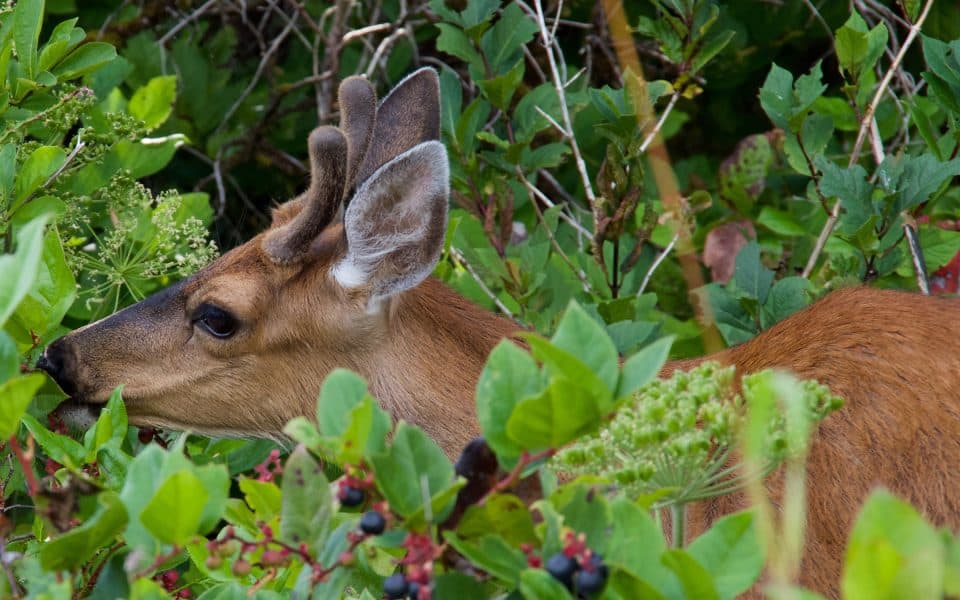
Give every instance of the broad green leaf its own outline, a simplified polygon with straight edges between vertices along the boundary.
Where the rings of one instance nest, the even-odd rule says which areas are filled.
[[[41,387],[45,380],[45,375],[38,373],[30,373],[9,379],[0,384],[0,440],[5,440],[17,432],[21,418],[23,417],[30,402],[37,390]]]
[[[25,73],[28,78],[32,78],[37,74],[38,59],[37,50],[41,28],[44,9],[44,0],[18,0],[13,17],[14,38],[18,56],[21,66],[25,69]]]
[[[158,488],[153,497],[143,510],[139,517],[144,526],[160,541],[169,544],[183,545],[198,533],[201,517],[208,495],[204,485],[191,471],[185,469],[174,473]]]
[[[17,174],[15,198],[13,206],[17,209],[32,194],[40,188],[64,163],[66,156],[64,149],[56,146],[40,146],[25,159]]]
[[[755,240],[751,240],[738,252],[735,263],[734,280],[737,290],[745,294],[750,298],[757,300],[760,304],[764,303],[773,281],[774,273],[760,262],[760,248]]]
[[[575,302],[571,302],[560,321],[557,330],[551,339],[553,346],[574,355],[593,371],[611,392],[616,388],[618,377],[618,356],[614,345],[606,333],[604,326],[589,316],[583,308]]]
[[[917,156],[888,157],[878,168],[878,179],[883,187],[895,193],[895,202],[892,208],[894,214],[911,209],[930,199],[931,195],[947,180],[960,174],[960,159],[941,162],[929,153]]]
[[[61,80],[69,80],[83,75],[116,58],[116,48],[111,44],[100,42],[89,42],[79,47],[70,54],[51,71]]]
[[[86,450],[83,445],[69,437],[57,434],[50,431],[29,414],[24,414],[21,418],[22,423],[33,436],[38,444],[50,458],[59,463],[77,468],[83,465],[86,454]]]
[[[176,98],[177,86],[177,79],[175,75],[153,77],[146,85],[136,90],[130,100],[128,107],[130,114],[144,121],[148,131],[155,129],[164,123],[172,112],[173,104]]]
[[[757,332],[756,325],[737,300],[727,289],[717,283],[711,283],[695,291],[706,305],[710,307],[710,312],[727,344],[734,345],[748,341]]]
[[[792,116],[793,98],[793,75],[788,71],[773,63],[765,81],[759,92],[759,97],[762,108],[774,124],[782,129],[789,130],[789,120]]]
[[[2,384],[20,373],[20,356],[14,341],[7,333],[0,329],[0,384]]]
[[[607,412],[613,408],[613,390],[616,385],[616,377],[606,377],[612,380],[612,386],[593,369],[572,352],[559,347],[534,334],[524,334],[524,338],[528,341],[533,355],[542,362],[546,371],[553,377],[561,377],[574,381],[577,385],[590,392],[595,398],[602,411]],[[606,354],[606,350],[590,353],[593,360]],[[609,345],[613,348],[613,343],[606,338]],[[607,333],[601,329],[605,338]]]
[[[844,219],[858,225],[864,223],[874,212],[871,201],[872,187],[866,180],[866,172],[859,164],[848,168],[842,168],[826,158],[821,157],[813,161],[822,173],[820,184],[820,189],[826,196],[838,198],[845,213]]]
[[[570,592],[562,584],[543,569],[526,569],[521,572],[520,577],[519,588],[522,595],[525,600],[560,600],[573,598]]]
[[[925,262],[929,270],[936,270],[949,263],[960,250],[960,232],[946,230],[939,227],[925,226],[919,230],[920,243]],[[909,273],[912,275],[912,265]]]
[[[524,13],[517,3],[511,3],[503,9],[499,18],[493,26],[483,34],[480,45],[494,76],[501,75],[522,59],[522,48],[533,36],[539,30],[535,22]]]
[[[128,422],[126,409],[122,399],[122,385],[113,391],[105,407],[101,411],[96,423],[92,429],[88,430],[84,437],[84,444],[87,450],[87,462],[93,462],[99,449],[109,443],[114,443],[118,446],[122,443],[126,435]]]
[[[723,600],[735,598],[750,588],[758,579],[762,571],[764,563],[763,551],[758,539],[752,512],[747,511],[725,516],[715,522],[710,529],[693,541],[687,549],[691,557],[704,567],[711,577],[719,595]]]
[[[866,23],[855,10],[844,25],[837,31],[835,39],[835,48],[840,67],[848,73],[850,79],[856,81],[860,79],[866,71],[870,71],[882,54],[887,42],[888,33],[885,26],[882,22],[869,31]]]
[[[30,331],[43,335],[58,325],[72,304],[77,294],[77,287],[73,274],[66,261],[59,234],[56,227],[50,227],[44,235],[42,256],[36,272],[36,277],[28,292],[19,303],[12,317],[12,321],[24,331],[24,343],[31,344]]]
[[[803,226],[788,213],[784,211],[768,206],[764,206],[761,210],[757,218],[757,223],[780,236],[789,237],[795,237],[808,234]]]
[[[518,546],[523,543],[533,543],[535,539],[533,519],[525,504],[516,496],[509,494],[494,494],[483,503],[469,506],[461,518],[456,529],[458,535],[464,539],[478,538],[488,534],[500,535],[505,541],[513,546]]]
[[[320,464],[311,456],[305,447],[297,446],[285,462],[281,492],[282,500],[280,527],[280,538],[295,547],[305,542],[312,550],[322,534],[329,527],[332,509],[332,502],[329,483]]]
[[[790,276],[775,282],[760,310],[761,329],[765,329],[786,318],[808,305],[811,299],[810,282],[805,278],[797,276]]]
[[[819,156],[823,153],[834,132],[833,118],[829,115],[811,114],[804,119],[799,134],[788,133],[785,138],[784,149],[789,163],[792,168],[803,175],[811,176],[810,165],[807,161],[807,157]],[[802,141],[802,149],[800,145]]]
[[[280,512],[282,504],[282,496],[280,488],[271,482],[263,482],[247,477],[240,477],[237,483],[247,503],[254,511],[258,519],[265,522],[271,519]]]
[[[73,571],[79,569],[98,552],[109,545],[115,538],[123,532],[128,520],[128,513],[116,492],[107,491],[100,494],[97,499],[98,509],[86,522],[59,537],[41,544],[39,551],[40,561],[44,568],[53,571]]]
[[[719,600],[719,595],[709,572],[688,553],[680,549],[672,549],[664,552],[661,557],[661,562],[675,573],[681,584],[687,598],[693,598],[705,600]]]
[[[527,450],[534,450],[559,447],[597,428],[610,407],[605,403],[598,402],[596,395],[590,390],[584,388],[581,383],[562,376],[555,376],[542,393],[534,397],[523,400],[516,405],[507,423],[506,431],[511,440],[516,444]]]
[[[616,524],[612,529],[604,559],[611,569],[622,569],[647,583],[666,597],[678,597],[680,590],[677,580],[672,574],[660,561],[660,556],[666,548],[663,532],[647,511],[626,499],[621,497],[613,501],[610,506],[612,522]]]
[[[447,53],[460,59],[474,68],[482,71],[483,63],[483,59],[473,45],[469,37],[459,28],[449,24],[439,23],[435,25],[440,32],[435,42],[437,50]]]
[[[77,45],[83,41],[85,35],[82,29],[75,26],[79,18],[74,17],[58,24],[51,33],[47,41],[42,48],[39,55],[38,71],[47,71],[58,62]]]
[[[709,36],[706,42],[702,44],[699,50],[693,58],[691,62],[690,73],[693,74],[698,72],[712,60],[717,54],[723,50],[736,35],[736,31],[724,31],[724,32]]]
[[[508,340],[499,343],[490,354],[477,382],[476,397],[477,413],[480,426],[488,444],[498,456],[509,457],[519,456],[523,450],[507,435],[506,424],[517,403],[522,400],[537,395],[542,389],[544,383],[534,360],[529,354]]]
[[[454,571],[441,574],[433,579],[432,598],[455,598],[459,600],[487,600],[489,596],[480,582],[476,578]],[[373,600],[373,595],[368,599]]]
[[[15,176],[17,172],[16,155],[16,144],[8,143],[0,147],[0,206],[9,206],[14,189]]]
[[[321,388],[317,409],[317,420],[321,434],[325,436],[341,436],[349,425],[342,417],[349,412],[357,405],[360,404],[367,393],[367,385],[363,378],[349,370],[343,369],[334,369],[324,381]]]
[[[617,399],[621,400],[630,396],[637,390],[654,379],[665,363],[674,340],[674,336],[666,336],[648,345],[625,361],[623,367],[623,371],[617,394]]]
[[[508,110],[512,97],[517,90],[524,74],[524,62],[522,57],[513,67],[501,75],[488,79],[478,81],[477,84],[483,92],[492,105],[504,111]]]
[[[392,443],[385,454],[374,455],[371,460],[376,476],[378,487],[390,504],[391,508],[401,516],[407,517],[415,514],[436,494],[441,493],[453,484],[454,476],[453,467],[439,446],[422,431],[401,421],[396,428]]]
[[[872,493],[862,508],[850,534],[842,579],[843,597],[850,600],[896,598],[939,598],[943,596],[945,549],[942,539],[933,527],[926,523],[913,507],[883,489]]]
[[[515,585],[519,578],[521,573],[527,566],[526,556],[522,552],[506,543],[501,537],[494,535],[487,535],[475,540],[464,540],[451,531],[444,531],[444,538],[454,549],[465,557],[477,567],[509,585]]]

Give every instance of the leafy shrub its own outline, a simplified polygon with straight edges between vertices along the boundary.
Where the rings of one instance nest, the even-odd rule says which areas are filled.
[[[540,2],[400,3],[142,3],[21,0],[0,9],[0,353],[0,439],[4,439],[0,528],[0,591],[37,597],[400,597],[569,597],[732,597],[756,583],[765,564],[775,576],[799,560],[799,548],[770,553],[774,539],[798,539],[803,515],[787,509],[780,525],[758,510],[729,515],[684,547],[683,510],[673,511],[674,544],[666,544],[655,508],[749,485],[760,507],[766,501],[755,477],[725,481],[727,474],[764,472],[785,459],[789,477],[802,477],[807,431],[837,403],[817,385],[763,372],[745,379],[742,404],[727,391],[731,373],[710,367],[649,384],[669,354],[688,357],[711,347],[711,327],[729,344],[745,341],[830,289],[855,280],[893,287],[946,286],[956,277],[960,104],[957,53],[958,22],[947,3],[902,2],[902,13],[865,3],[850,15],[839,2],[811,14],[805,2],[766,5],[664,0],[629,8],[627,33],[590,3],[566,3],[559,21]],[[506,472],[468,508],[455,502],[472,468],[484,475],[484,446],[470,446],[456,467],[422,431],[386,415],[356,375],[335,371],[321,389],[315,419],[295,419],[286,431],[299,444],[289,453],[267,441],[219,440],[129,428],[119,389],[79,442],[47,415],[63,394],[29,367],[44,343],[195,271],[217,253],[205,230],[212,222],[227,246],[265,225],[269,202],[292,195],[304,176],[303,141],[314,124],[332,120],[337,79],[361,71],[385,89],[420,62],[441,70],[443,138],[451,155],[454,194],[447,248],[435,274],[470,298],[552,337],[529,336],[530,354],[505,341],[492,353],[477,388],[477,409],[488,447]],[[935,531],[909,506],[879,490],[868,501],[851,535],[842,590],[850,598],[888,594],[927,598],[960,593],[960,546],[951,533]],[[529,507],[507,490],[518,478],[538,476],[544,496]],[[543,465],[586,464],[580,478],[559,482]],[[616,58],[614,41],[641,50],[648,83],[628,55]],[[677,413],[676,428],[648,427],[661,409]],[[667,455],[690,459],[683,469],[657,471]],[[737,446],[746,462],[725,466]],[[662,137],[679,158],[671,169]]]

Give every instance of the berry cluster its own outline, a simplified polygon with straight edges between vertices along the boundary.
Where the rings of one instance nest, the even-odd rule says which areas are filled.
[[[256,465],[254,470],[258,473],[257,480],[261,482],[271,482],[284,471],[280,459],[280,451],[277,449],[273,449],[263,463]]]
[[[185,588],[177,590],[177,586],[180,575],[178,571],[174,570],[168,570],[157,575],[154,579],[163,586],[166,591],[170,593],[171,597],[183,599],[191,598],[191,593],[189,589]]]
[[[225,559],[233,557],[230,563],[232,573],[236,576],[241,577],[251,573],[252,564],[249,558],[257,549],[262,549],[258,562],[263,568],[282,567],[289,565],[291,555],[295,555],[307,562],[310,558],[305,544],[301,544],[299,548],[294,548],[276,539],[273,534],[272,528],[265,524],[260,527],[263,539],[255,541],[248,541],[239,539],[233,526],[228,526],[220,539],[212,540],[207,543],[208,556],[205,562],[206,567],[210,569],[217,569],[221,567]]]
[[[345,475],[338,482],[337,498],[343,507],[356,507],[360,506],[366,502],[369,493],[373,491],[374,485],[374,479],[372,474],[364,474],[362,468],[354,467],[348,465],[345,470]]]
[[[442,549],[435,545],[430,535],[411,533],[407,534],[402,545],[407,551],[400,563],[405,569],[405,573],[397,573],[387,578],[384,582],[384,595],[391,600],[397,600],[405,598],[412,600],[430,600],[432,596],[431,582],[432,578],[434,561],[440,557]]]
[[[565,543],[562,551],[553,555],[546,561],[545,568],[547,572],[565,586],[571,592],[575,591],[580,598],[589,598],[603,590],[608,574],[608,568],[603,562],[601,555],[591,550],[586,544],[585,537],[582,533],[578,535],[568,531],[565,535]],[[527,551],[529,564],[532,558],[539,558],[532,556],[531,552]]]

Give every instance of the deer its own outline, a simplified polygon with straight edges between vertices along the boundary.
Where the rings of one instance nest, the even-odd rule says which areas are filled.
[[[363,77],[347,77],[339,87],[340,126],[320,126],[309,135],[310,179],[308,190],[274,209],[270,227],[188,278],[112,315],[50,342],[37,362],[70,397],[58,410],[70,423],[90,422],[119,384],[131,425],[191,431],[202,435],[283,438],[283,426],[294,417],[313,414],[320,384],[334,368],[349,368],[366,378],[370,391],[389,413],[424,429],[451,458],[480,433],[473,402],[475,386],[490,350],[503,339],[514,339],[520,328],[513,321],[480,308],[430,276],[441,254],[446,229],[449,188],[448,157],[440,139],[440,88],[436,72],[426,67],[408,76],[378,103],[373,86]],[[936,525],[960,529],[960,342],[951,325],[960,322],[960,299],[853,286],[834,291],[748,341],[706,357],[666,363],[661,378],[708,360],[735,366],[739,375],[777,367],[828,386],[846,405],[820,424],[809,454],[808,530],[800,584],[836,598],[846,540],[859,506],[874,487],[883,485],[915,506]],[[691,515],[690,537],[724,515],[750,506],[744,493],[704,501]],[[775,472],[766,483],[776,504],[783,477]]]

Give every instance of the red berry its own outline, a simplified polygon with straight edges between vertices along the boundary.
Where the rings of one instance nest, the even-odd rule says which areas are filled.
[[[238,559],[232,563],[231,569],[232,573],[236,576],[244,576],[250,573],[251,570],[251,566],[250,562],[244,559]]]

